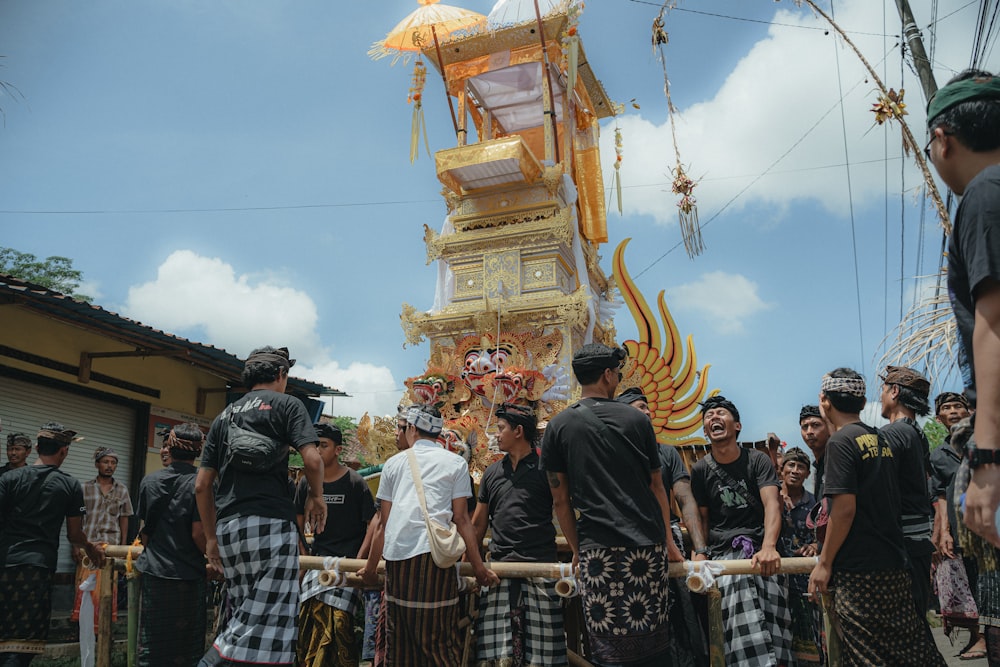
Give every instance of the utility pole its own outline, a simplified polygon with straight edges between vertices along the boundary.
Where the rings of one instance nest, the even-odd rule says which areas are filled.
[[[895,0],[903,26],[903,37],[907,40],[922,87],[925,101],[931,98],[938,88],[921,37],[920,31],[915,22],[908,0]]]

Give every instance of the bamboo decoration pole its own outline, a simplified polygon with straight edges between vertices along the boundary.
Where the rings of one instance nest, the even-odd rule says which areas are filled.
[[[711,667],[725,667],[726,661],[724,650],[724,641],[725,637],[722,616],[721,593],[715,584],[708,591],[708,629]]]
[[[128,603],[127,648],[127,663],[128,667],[135,667],[137,654],[136,655],[137,647],[139,600],[138,589],[139,573],[134,570],[126,575]]]
[[[100,572],[98,592],[98,629],[95,652],[96,656],[95,663],[96,667],[110,667],[111,661],[112,635],[112,610],[113,582],[116,576],[112,559],[107,559]]]

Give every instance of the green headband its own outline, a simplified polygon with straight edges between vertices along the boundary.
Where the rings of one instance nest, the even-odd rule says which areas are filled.
[[[927,111],[927,120],[929,128],[934,119],[945,111],[965,102],[979,100],[1000,100],[1000,77],[992,76],[968,79],[951,83],[938,90],[928,102]]]

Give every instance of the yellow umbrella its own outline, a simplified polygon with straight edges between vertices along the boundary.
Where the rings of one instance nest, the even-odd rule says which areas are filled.
[[[374,43],[367,54],[374,60],[392,56],[394,65],[401,57],[405,63],[413,53],[417,54],[414,75],[414,82],[410,92],[410,98],[415,104],[411,148],[411,162],[415,159],[415,149],[419,128],[423,126],[421,100],[425,67],[420,60],[421,51],[433,44],[436,49],[454,128],[457,136],[458,126],[454,106],[449,93],[440,48],[440,39],[447,39],[456,33],[475,30],[486,26],[486,16],[476,12],[448,5],[440,4],[439,0],[418,0],[420,6],[401,21],[381,40]],[[424,132],[426,146],[426,131]]]
[[[385,38],[374,43],[368,53],[371,58],[376,60],[391,56],[394,63],[402,57],[405,63],[414,52],[418,54],[433,43],[436,47],[438,40],[446,39],[457,32],[472,30],[486,25],[486,16],[473,11],[440,3],[439,0],[418,0],[420,6],[401,21],[387,34]]]

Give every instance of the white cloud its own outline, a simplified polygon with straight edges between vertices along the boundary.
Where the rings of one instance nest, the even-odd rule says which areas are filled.
[[[773,304],[766,303],[759,297],[757,284],[742,275],[717,271],[704,274],[695,282],[684,284],[667,290],[672,310],[684,309],[699,312],[710,320],[715,332],[725,334],[734,334],[742,332],[745,319],[759,312],[772,308]]]
[[[279,277],[271,275],[254,276],[238,275],[232,266],[221,259],[205,257],[189,250],[174,251],[159,267],[155,280],[129,288],[122,314],[146,324],[188,337],[194,337],[242,357],[256,347],[267,344],[287,346],[299,362],[293,370],[293,375],[340,389],[354,396],[349,399],[335,399],[335,414],[360,417],[366,410],[375,416],[394,412],[401,393],[389,368],[361,362],[333,360],[317,331],[318,316],[316,304],[308,294],[284,283]]]
[[[735,197],[732,208],[739,209],[751,203],[771,207],[779,213],[798,200],[817,199],[828,211],[844,215],[852,198],[856,205],[881,197],[885,190],[883,157],[887,140],[892,178],[888,189],[899,191],[900,126],[892,122],[886,130],[875,125],[871,107],[878,89],[852,50],[832,33],[771,25],[767,37],[755,44],[737,65],[713,97],[678,110],[677,137],[682,161],[692,178],[703,179],[695,190],[702,222]],[[622,176],[627,214],[644,214],[663,224],[675,224],[677,196],[670,193],[671,170],[676,166],[668,117],[652,121],[633,113],[618,120],[625,140]],[[871,27],[883,25],[882,4],[863,0],[838,1],[836,19],[890,88],[906,87],[907,120],[919,143],[923,137],[923,101],[918,82],[907,72],[907,81],[899,82],[898,51],[892,52],[883,66],[883,48],[893,49],[897,39],[857,34],[850,30],[874,32]],[[968,42],[956,29],[970,30],[963,14],[939,25],[936,61],[960,68],[967,54],[956,55],[958,48],[966,49]],[[806,10],[778,8],[774,23],[828,28],[826,21]],[[606,164],[613,163],[614,120],[602,132],[602,153]],[[921,179],[911,158],[905,158],[908,188]],[[667,46],[668,69],[684,67],[683,61],[673,60]],[[850,197],[844,164],[850,162],[851,170]],[[937,71],[938,82],[944,84],[951,72]],[[643,108],[652,109],[660,105],[648,103]],[[770,174],[753,181],[771,167]],[[843,93],[843,118],[839,103]]]

